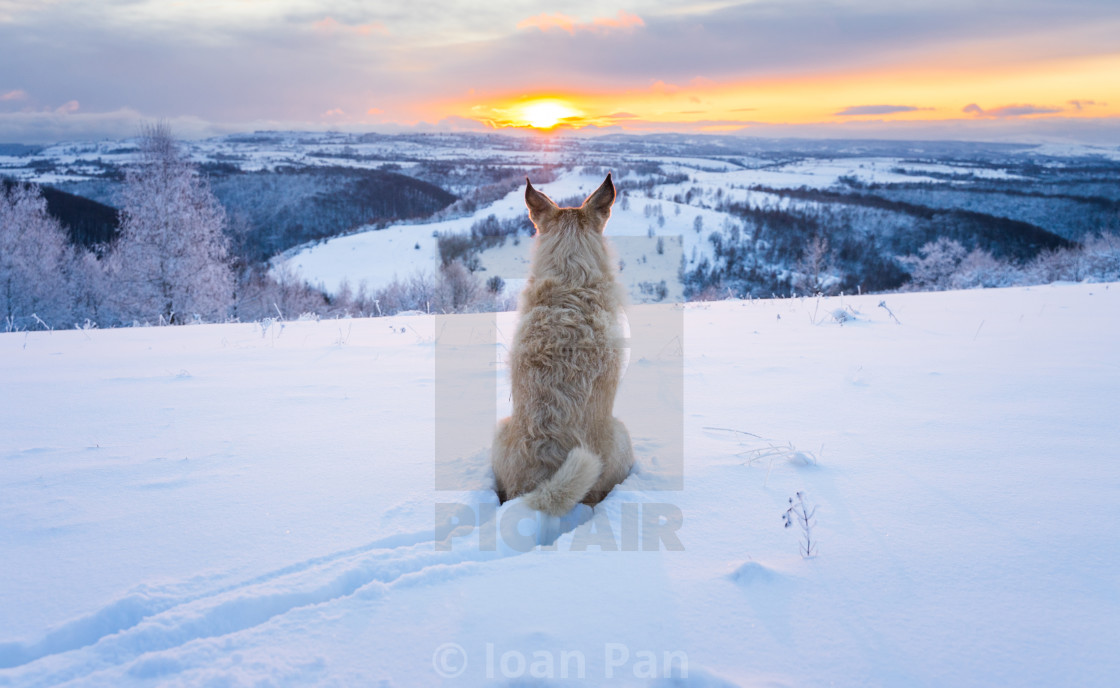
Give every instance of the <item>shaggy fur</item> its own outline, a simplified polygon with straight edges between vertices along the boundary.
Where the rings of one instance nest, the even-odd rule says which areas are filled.
[[[611,415],[623,361],[618,321],[623,295],[614,275],[614,268],[603,233],[616,193],[609,173],[605,181],[579,208],[561,208],[527,182],[526,203],[537,233],[529,279],[522,296],[519,323],[510,354],[513,414],[500,422],[491,457],[500,500],[504,501],[523,495],[529,507],[557,516],[565,514],[580,501],[594,506],[628,475],[633,462],[631,441],[625,426]]]

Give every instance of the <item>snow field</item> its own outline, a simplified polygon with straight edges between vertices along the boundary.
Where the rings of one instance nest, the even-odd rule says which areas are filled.
[[[435,364],[440,335],[431,316],[0,335],[0,611],[0,685],[425,685],[562,684],[718,686],[809,685],[1109,686],[1116,672],[1119,552],[1108,543],[1120,520],[1115,420],[1120,371],[1113,363],[1120,303],[1116,284],[1079,284],[1022,289],[690,304],[683,311],[684,489],[664,490],[673,478],[650,431],[635,432],[636,470],[603,504],[547,524],[555,543],[522,551],[523,538],[500,536],[506,520],[527,532],[516,502],[500,506],[488,490],[435,491],[432,452]],[[799,528],[783,529],[781,516],[798,490],[816,509],[816,557],[799,556]],[[466,487],[488,479],[485,446],[453,463]],[[644,551],[640,515],[647,512],[681,544]],[[514,316],[498,314],[498,331],[508,338]],[[439,516],[462,515],[458,531]]]
[[[286,268],[329,293],[336,293],[344,280],[355,290],[363,283],[371,293],[397,279],[406,280],[417,274],[433,275],[438,270],[439,258],[436,236],[440,233],[469,233],[472,225],[492,214],[503,220],[525,216],[524,187],[517,188],[501,199],[465,217],[430,223],[400,225],[340,237],[294,251],[274,260],[274,268]],[[725,213],[652,198],[631,192],[628,210],[615,203],[606,233],[624,267],[620,277],[633,302],[652,301],[640,291],[640,283],[667,281],[668,301],[680,300],[684,292],[678,274],[682,252],[685,257],[712,255],[707,236],[726,222],[738,222]],[[483,269],[477,274],[484,280],[496,274],[514,285],[527,276],[533,238],[522,236],[516,246],[511,237],[504,245],[483,251],[478,256]],[[575,196],[585,197],[602,183],[602,177],[571,172],[538,187],[557,202]],[[657,215],[646,215],[646,205],[660,210],[666,221],[659,223]],[[665,237],[664,253],[656,253],[657,237]],[[704,230],[698,233],[692,226],[696,217],[701,217]]]
[[[683,299],[683,287],[678,276],[682,254],[690,270],[704,257],[714,258],[708,235],[729,226],[740,226],[742,221],[731,214],[671,200],[696,188],[703,190],[706,204],[715,205],[714,193],[719,189],[732,202],[788,208],[792,205],[817,205],[745,189],[750,186],[827,188],[836,185],[841,176],[851,176],[867,183],[939,181],[932,177],[894,172],[895,167],[942,173],[970,173],[989,177],[1002,171],[983,168],[919,163],[893,158],[804,159],[764,168],[742,169],[716,159],[656,158],[666,171],[687,174],[691,180],[654,187],[654,197],[641,190],[630,190],[626,206],[616,201],[606,232],[624,268],[620,277],[633,302],[652,302],[657,300],[641,290],[640,284],[666,282],[669,302]],[[395,225],[386,229],[363,231],[292,251],[273,261],[333,295],[345,280],[355,290],[363,282],[371,292],[397,280],[420,274],[432,275],[438,270],[439,260],[435,235],[442,232],[469,233],[472,224],[493,214],[501,220],[525,215],[522,186],[493,203],[465,217],[430,223]],[[512,241],[479,253],[483,280],[498,274],[506,281],[523,279],[528,269],[532,241],[526,236],[515,246]],[[557,201],[588,195],[602,182],[602,177],[570,169],[553,182],[535,185]],[[680,249],[656,253],[658,237],[680,242]],[[616,177],[616,185],[632,177]],[[693,224],[700,218],[700,232]]]

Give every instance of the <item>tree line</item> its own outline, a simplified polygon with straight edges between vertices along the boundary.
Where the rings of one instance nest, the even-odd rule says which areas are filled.
[[[233,305],[235,281],[225,233],[226,214],[195,167],[182,155],[165,125],[153,125],[144,130],[139,163],[127,171],[122,192],[118,235],[108,243],[98,243],[93,249],[71,241],[61,223],[48,212],[47,202],[38,186],[23,184],[6,185],[0,203],[0,315],[5,330],[144,323],[177,323],[225,319]]]
[[[119,209],[49,187],[4,180],[0,187],[0,331],[253,320],[269,317],[329,316],[375,310],[376,304],[361,294],[341,293],[333,297],[313,288],[292,274],[271,271],[267,260],[281,250],[337,234],[369,222],[428,215],[450,205],[456,197],[434,185],[390,171],[330,168],[309,170],[284,169],[272,174],[248,174],[235,170],[202,169],[188,159],[164,124],[146,126],[140,140],[137,162],[123,171],[111,186]]]

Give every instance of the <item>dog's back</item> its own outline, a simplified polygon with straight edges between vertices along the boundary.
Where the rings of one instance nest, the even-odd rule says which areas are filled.
[[[603,234],[615,193],[609,174],[603,185],[578,208],[560,208],[528,184],[525,199],[538,234],[530,276],[522,296],[521,315],[510,356],[514,414],[500,424],[492,459],[499,495],[504,500],[523,495],[531,507],[559,516],[579,502],[596,503],[627,475],[633,460],[629,436],[624,426],[611,415],[622,364],[622,354],[618,318],[621,308],[621,293]]]

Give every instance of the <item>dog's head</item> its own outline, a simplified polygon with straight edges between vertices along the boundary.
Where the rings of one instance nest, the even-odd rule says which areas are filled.
[[[579,208],[561,208],[546,195],[535,189],[527,178],[525,198],[531,220],[540,234],[546,234],[565,228],[574,228],[578,231],[584,231],[602,234],[611,211],[616,195],[610,172],[597,190],[588,196]]]

